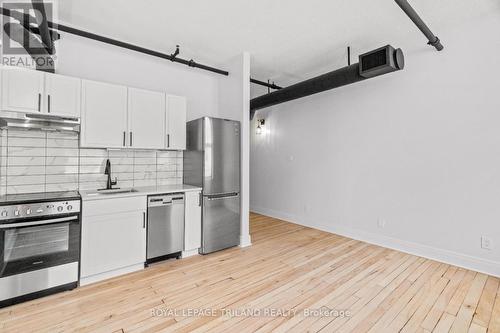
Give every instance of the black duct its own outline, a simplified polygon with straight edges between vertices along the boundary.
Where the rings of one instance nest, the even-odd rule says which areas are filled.
[[[315,94],[368,79],[395,71],[400,70],[404,68],[404,57],[401,49],[395,49],[389,45],[387,46],[374,50],[359,56],[359,63],[354,64],[307,80],[268,94],[252,99],[250,103],[251,120],[257,110]]]

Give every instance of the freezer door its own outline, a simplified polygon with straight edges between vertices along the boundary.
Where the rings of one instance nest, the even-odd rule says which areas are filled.
[[[240,122],[234,121],[211,118],[204,118],[204,134],[203,138],[204,154],[203,186],[204,194],[218,194],[232,192],[239,192],[240,188]]]
[[[240,198],[238,193],[217,196],[204,196],[203,201],[202,237],[202,246],[201,253],[205,254],[217,251],[239,245],[240,227]]]

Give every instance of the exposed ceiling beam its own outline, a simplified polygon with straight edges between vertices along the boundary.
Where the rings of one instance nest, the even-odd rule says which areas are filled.
[[[389,45],[366,53],[359,56],[359,63],[354,64],[295,84],[274,92],[254,98],[250,103],[250,118],[252,119],[257,110],[301,98],[332,89],[362,81],[366,79],[378,76],[402,69],[404,68],[404,57],[401,49],[395,49]]]

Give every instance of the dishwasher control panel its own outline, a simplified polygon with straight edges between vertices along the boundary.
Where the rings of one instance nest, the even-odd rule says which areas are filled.
[[[174,194],[162,195],[157,195],[149,197],[148,198],[148,207],[154,207],[179,203],[184,203],[184,193],[172,193]]]

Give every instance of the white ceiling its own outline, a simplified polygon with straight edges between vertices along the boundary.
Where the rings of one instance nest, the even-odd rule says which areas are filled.
[[[425,38],[392,0],[189,0],[176,1],[166,0],[143,0],[139,1],[121,0],[60,0],[59,5],[59,21],[90,31],[167,53],[172,53],[177,43],[181,45],[181,57],[216,66],[222,64],[229,58],[244,51],[249,51],[252,56],[252,76],[263,80],[270,78],[281,84],[286,85],[344,65],[346,61],[346,47],[351,44],[354,58],[357,54],[388,43],[398,47],[398,43],[408,38],[416,38],[420,41],[415,44],[415,48],[427,48]],[[409,0],[438,36],[442,30],[452,28],[461,22],[480,19],[493,11],[500,11],[500,0]],[[441,36],[445,45],[447,40]]]

